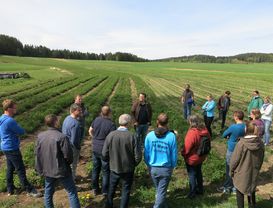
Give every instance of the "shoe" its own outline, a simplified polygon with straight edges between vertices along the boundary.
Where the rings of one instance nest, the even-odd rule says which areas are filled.
[[[235,187],[233,187],[230,192],[230,193],[235,195],[236,193],[237,192]]]
[[[225,187],[223,185],[222,187],[218,187],[217,190],[218,192],[223,193],[223,192],[225,189]]]
[[[39,192],[37,192],[37,190],[33,188],[30,192],[27,193],[27,195],[35,198],[38,198],[44,196]]]
[[[14,195],[14,191],[10,191],[10,193],[9,191],[7,195],[10,196]]]
[[[190,193],[185,197],[189,199],[193,199],[197,196],[195,194],[191,193]]]

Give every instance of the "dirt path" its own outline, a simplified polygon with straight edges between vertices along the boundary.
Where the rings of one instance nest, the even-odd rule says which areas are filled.
[[[130,82],[131,90],[132,101],[136,100],[138,96],[138,95],[135,83],[133,79],[131,78],[129,78]]]
[[[119,85],[120,85],[120,79],[118,79],[114,86],[114,87],[110,95],[106,100],[105,105],[109,105],[109,104],[111,100],[115,94],[117,90]]]

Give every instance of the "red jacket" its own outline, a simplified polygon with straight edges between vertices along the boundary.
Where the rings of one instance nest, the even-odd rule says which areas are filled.
[[[206,155],[200,156],[197,153],[197,151],[201,142],[201,136],[205,136],[209,138],[210,138],[210,135],[207,129],[205,128],[200,130],[196,128],[193,128],[189,129],[186,135],[184,142],[184,147],[181,153],[184,158],[186,163],[193,166],[197,165],[201,163],[206,159]]]

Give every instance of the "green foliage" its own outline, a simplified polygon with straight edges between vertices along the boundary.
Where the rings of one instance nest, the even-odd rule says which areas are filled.
[[[28,144],[24,147],[24,148],[22,152],[23,158],[24,163],[27,168],[34,168],[35,164],[35,144],[36,143],[32,142]]]

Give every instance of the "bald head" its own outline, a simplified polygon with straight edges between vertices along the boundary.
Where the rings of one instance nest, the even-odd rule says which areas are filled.
[[[160,113],[158,117],[157,118],[157,124],[161,126],[166,127],[168,123],[168,118],[167,114],[163,113]]]
[[[109,117],[111,113],[111,110],[109,106],[103,106],[101,109],[101,116],[105,117]]]

